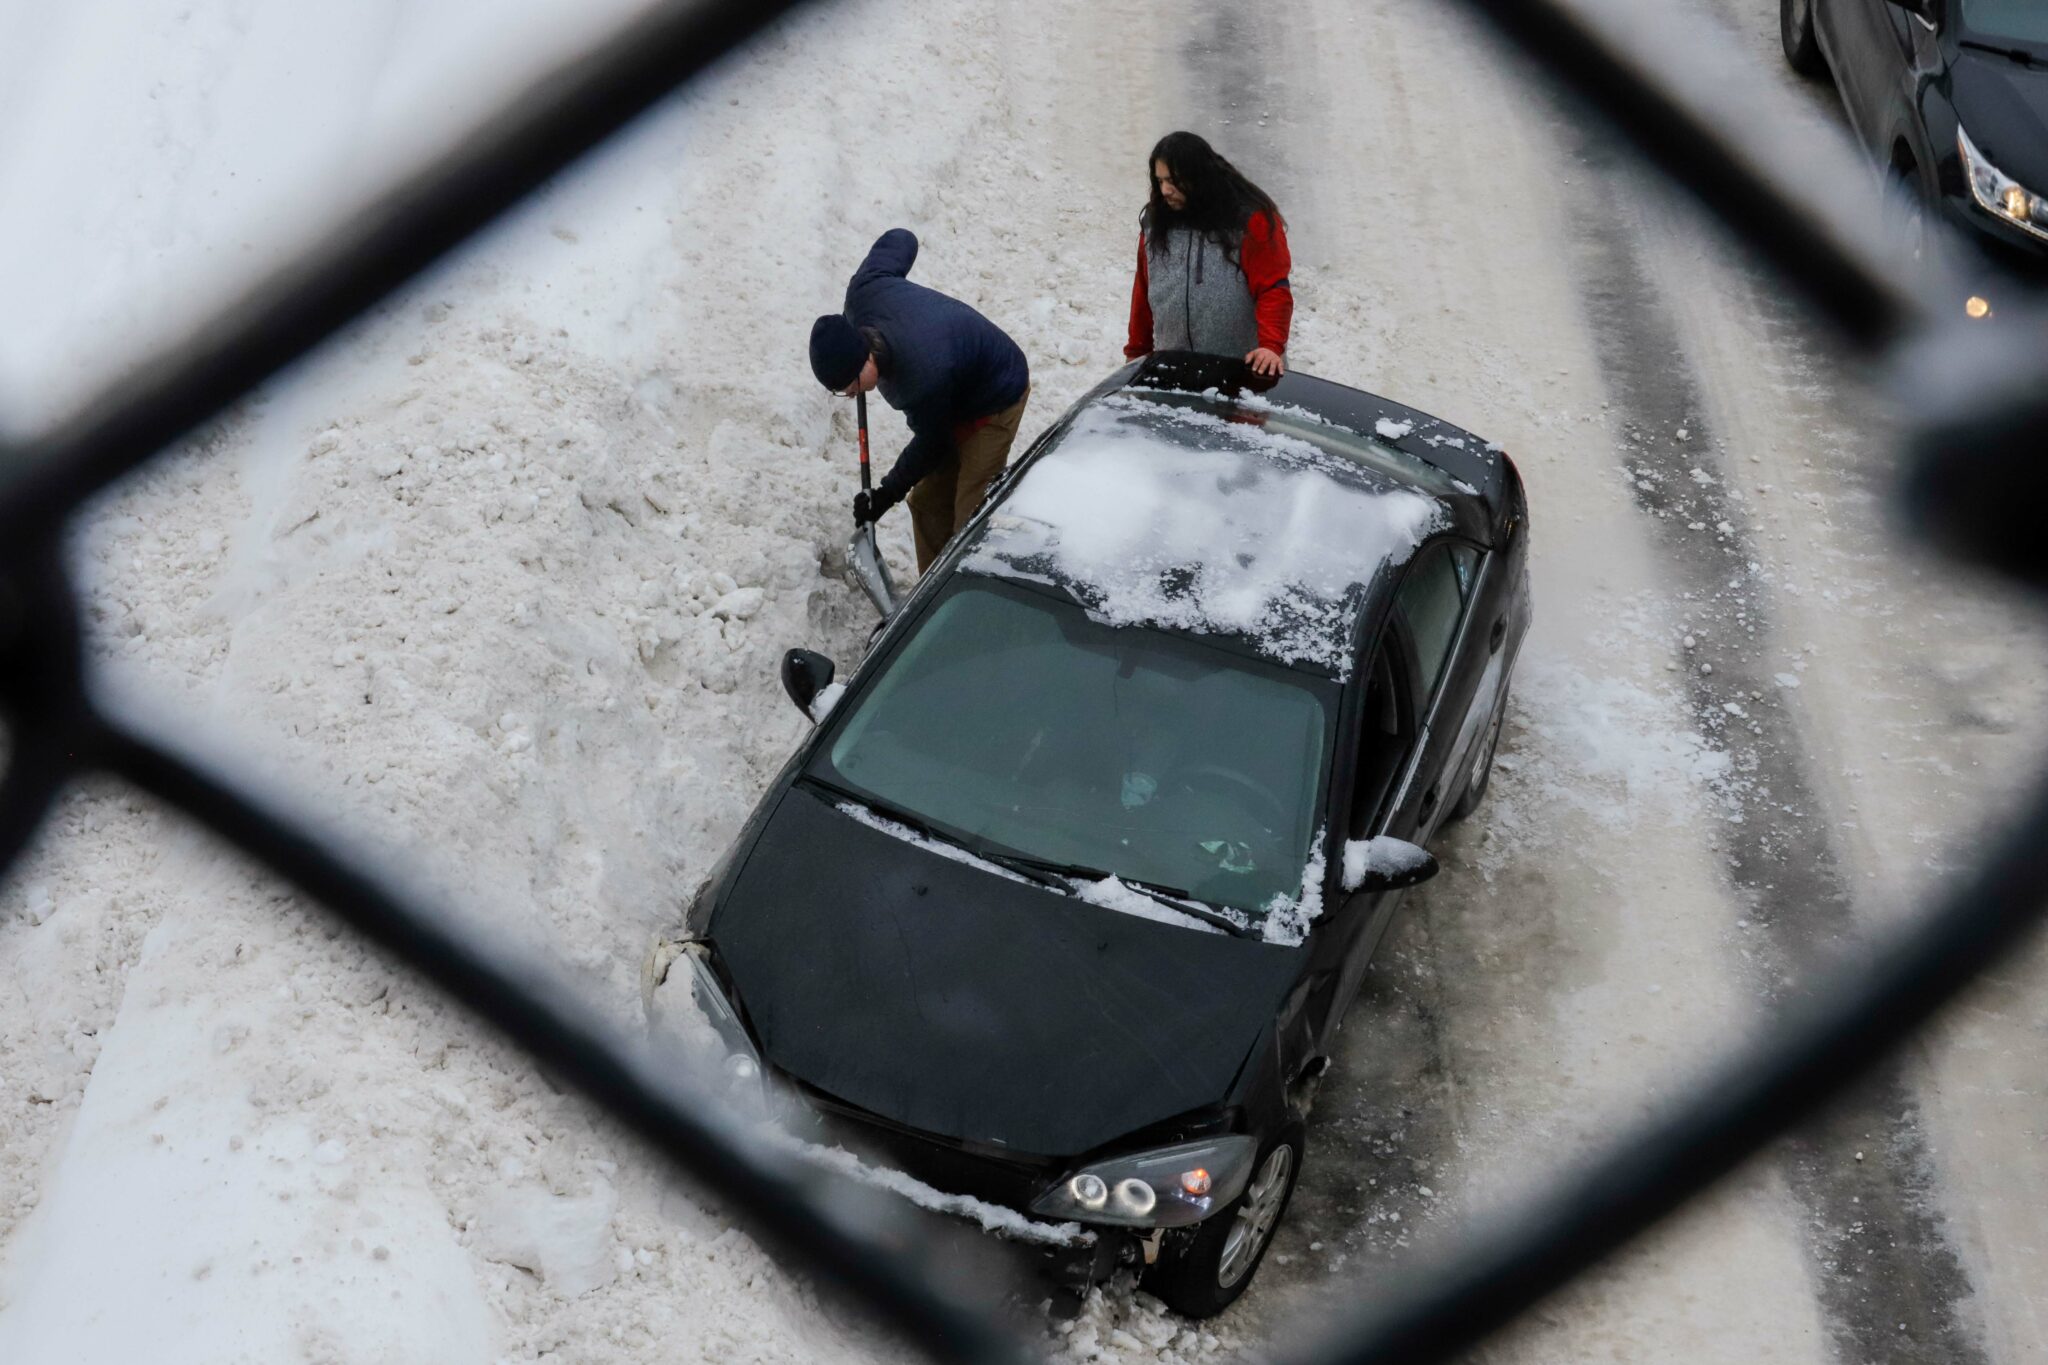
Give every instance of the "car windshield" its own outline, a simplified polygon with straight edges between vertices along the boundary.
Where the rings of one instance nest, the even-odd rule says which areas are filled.
[[[1966,0],[1963,9],[1964,26],[1974,34],[1989,39],[2048,45],[2048,5],[2039,0]]]
[[[1337,686],[1195,638],[1100,623],[1063,596],[1026,585],[961,574],[878,677],[832,717],[833,730],[806,771],[817,780],[917,818],[934,831],[977,850],[1111,873],[1129,881],[1182,891],[1199,901],[1256,913],[1277,896],[1298,896],[1316,822]]]

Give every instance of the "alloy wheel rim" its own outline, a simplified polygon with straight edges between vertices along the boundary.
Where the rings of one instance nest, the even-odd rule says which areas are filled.
[[[1218,1269],[1218,1286],[1227,1289],[1238,1283],[1254,1265],[1276,1222],[1286,1195],[1293,1160],[1291,1144],[1281,1143],[1270,1153],[1246,1192],[1226,1237]]]

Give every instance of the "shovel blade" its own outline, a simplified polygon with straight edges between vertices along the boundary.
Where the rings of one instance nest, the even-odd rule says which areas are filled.
[[[848,556],[855,579],[884,619],[893,613],[899,601],[893,582],[879,552],[872,527],[863,527],[855,533],[848,546]]]

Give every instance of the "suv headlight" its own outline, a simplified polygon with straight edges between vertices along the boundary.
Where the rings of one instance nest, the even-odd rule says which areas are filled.
[[[657,947],[655,962],[672,952],[661,978],[652,984],[648,1002],[649,1027],[656,1040],[694,1072],[698,1079],[744,1109],[758,1109],[764,1101],[764,1069],[759,1055],[710,964],[708,947],[700,941]]]
[[[2048,239],[2048,199],[2019,184],[1990,163],[1959,125],[1958,144],[1966,179],[1976,202],[1993,215],[2034,235]]]
[[[1228,1204],[1244,1191],[1258,1147],[1255,1137],[1232,1135],[1103,1160],[1070,1173],[1033,1203],[1032,1212],[1044,1217],[1088,1223],[1153,1228],[1195,1224]]]

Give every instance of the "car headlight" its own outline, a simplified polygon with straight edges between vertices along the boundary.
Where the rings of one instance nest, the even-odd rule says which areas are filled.
[[[1229,1204],[1242,1192],[1250,1176],[1257,1149],[1256,1139],[1247,1135],[1230,1135],[1108,1159],[1072,1172],[1033,1202],[1032,1213],[1055,1219],[1148,1228],[1183,1226],[1196,1223]]]
[[[2019,184],[1990,163],[1959,125],[1958,144],[1966,179],[1976,202],[1993,215],[2034,235],[2048,239],[2048,199]]]
[[[654,1035],[705,1082],[744,1108],[758,1108],[763,1100],[764,1068],[759,1055],[710,964],[708,947],[700,942],[682,943],[667,965],[665,977],[653,986],[649,1004],[649,1021]]]

